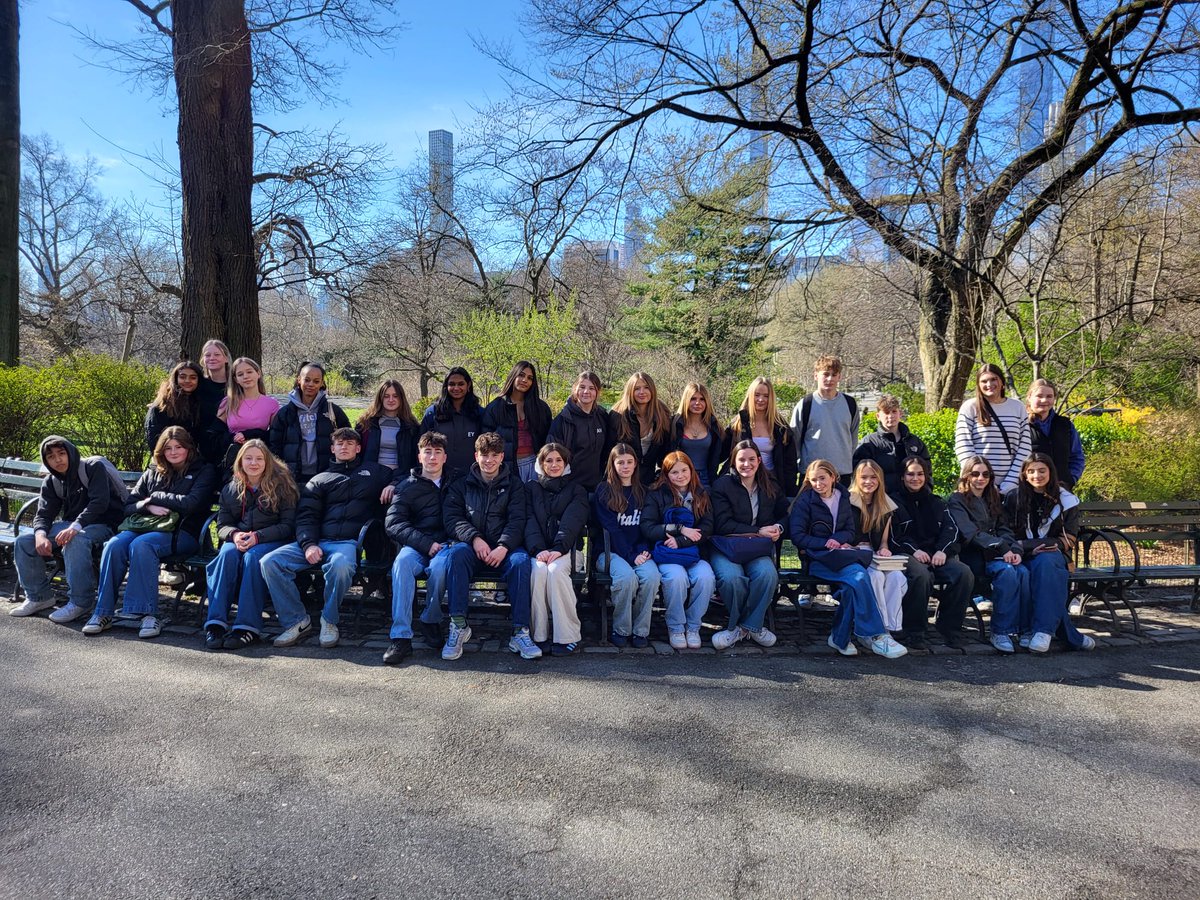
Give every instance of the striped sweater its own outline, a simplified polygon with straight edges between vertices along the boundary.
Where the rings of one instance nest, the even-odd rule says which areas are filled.
[[[1017,486],[1021,465],[1031,454],[1031,442],[1026,407],[1018,399],[1010,398],[991,404],[995,414],[990,425],[982,427],[978,421],[975,398],[970,398],[961,405],[955,429],[955,454],[961,467],[969,456],[980,455],[989,461],[995,473],[997,490],[1003,493]],[[997,417],[1003,425],[1003,433],[996,421]]]

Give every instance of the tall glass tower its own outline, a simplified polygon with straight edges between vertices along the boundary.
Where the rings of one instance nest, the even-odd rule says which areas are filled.
[[[429,182],[433,205],[431,220],[431,229],[434,235],[447,235],[451,230],[451,223],[454,210],[454,177],[453,173],[454,149],[453,133],[445,130],[433,130],[428,133],[429,161],[430,170]]]

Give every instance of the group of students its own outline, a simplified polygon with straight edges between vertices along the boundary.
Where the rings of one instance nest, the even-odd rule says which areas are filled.
[[[380,518],[397,551],[392,566],[392,626],[384,663],[398,664],[411,654],[417,580],[425,579],[422,637],[446,659],[458,659],[469,636],[470,581],[481,574],[505,582],[512,612],[510,649],[525,658],[576,653],[582,638],[572,579],[580,536],[607,534],[595,566],[612,576],[613,627],[608,639],[618,647],[648,645],[654,600],[661,590],[669,643],[678,650],[700,648],[702,623],[715,590],[728,610],[728,622],[710,640],[720,650],[747,639],[768,647],[777,641],[763,622],[778,587],[778,548],[789,537],[818,579],[834,587],[840,600],[828,643],[846,656],[858,653],[852,634],[880,655],[893,659],[924,643],[930,596],[939,584],[936,628],[955,646],[972,592],[990,584],[995,649],[1045,651],[1056,633],[1077,649],[1095,646],[1067,617],[1067,563],[1079,525],[1078,500],[1068,491],[1084,468],[1078,433],[1055,409],[1054,386],[1039,380],[1030,390],[1029,408],[1004,397],[1003,379],[991,365],[980,369],[975,397],[963,404],[955,437],[963,475],[948,502],[932,494],[928,451],[903,423],[899,402],[885,395],[878,403],[879,429],[860,443],[857,402],[840,391],[841,360],[825,355],[814,364],[815,389],[784,419],[769,379],[754,379],[734,419],[722,428],[705,386],[689,382],[673,415],[659,398],[651,375],[635,372],[610,411],[598,403],[602,385],[595,373],[581,372],[557,417],[542,399],[534,364],[517,362],[495,400],[483,407],[466,369],[452,368],[419,424],[398,381],[384,380],[355,428],[325,394],[324,369],[314,362],[301,365],[286,405],[266,395],[259,365],[210,340],[196,363],[175,366],[145,418],[152,461],[130,493],[107,460],[83,457],[68,439],[50,435],[40,448],[47,469],[31,531],[17,540],[15,562],[25,599],[11,614],[24,617],[53,607],[46,563],[57,544],[63,557],[70,601],[49,617],[63,623],[89,615],[82,632],[94,636],[110,629],[123,580],[125,615],[141,616],[140,637],[157,637],[160,559],[195,552],[216,493],[219,550],[208,565],[207,649],[244,649],[263,640],[263,612],[269,598],[282,628],[273,645],[289,647],[315,631],[296,582],[300,571],[319,565],[325,577],[319,636],[322,647],[337,646],[340,605],[355,575],[358,536],[365,524]],[[98,584],[91,549],[103,544]]]

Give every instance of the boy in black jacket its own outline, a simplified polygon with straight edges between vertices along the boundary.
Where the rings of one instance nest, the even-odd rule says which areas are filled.
[[[443,508],[450,479],[447,470],[447,438],[439,432],[431,431],[421,435],[417,443],[419,464],[396,488],[386,516],[385,529],[388,535],[400,547],[391,571],[393,589],[391,643],[383,656],[383,663],[391,665],[399,664],[412,653],[412,611],[418,577],[427,573],[425,610],[422,619],[427,641],[432,646],[440,645],[441,598],[444,588],[445,567],[430,568],[431,561],[449,546],[443,518]]]
[[[357,567],[356,553],[358,533],[368,521],[381,515],[380,494],[392,482],[393,472],[385,466],[361,460],[360,435],[351,427],[335,429],[331,436],[334,462],[328,469],[314,476],[302,489],[296,520],[296,542],[281,547],[262,557],[261,570],[284,631],[273,641],[276,647],[290,646],[311,634],[311,624],[295,582],[296,573],[320,563],[325,577],[325,600],[321,618],[320,645],[329,649],[337,645],[340,602],[349,589]]]
[[[507,585],[512,614],[513,633],[508,648],[526,659],[541,657],[542,653],[530,636],[530,559],[522,549],[526,515],[526,498],[524,488],[516,472],[504,463],[504,442],[498,433],[487,432],[476,439],[475,463],[468,474],[450,486],[444,512],[446,533],[455,541],[447,553],[437,556],[431,568],[444,578],[451,617],[449,635],[442,651],[442,659],[459,659],[472,631],[466,623],[471,577],[484,572],[503,578]]]
[[[54,606],[46,565],[56,546],[61,548],[69,595],[69,603],[49,616],[51,620],[60,623],[70,622],[90,612],[97,600],[97,580],[92,558],[92,549],[108,540],[123,519],[125,498],[110,475],[107,464],[98,459],[84,461],[73,443],[62,437],[51,434],[41,444],[41,459],[49,473],[42,483],[31,533],[21,534],[15,543],[14,564],[26,600],[10,611],[10,615],[20,617],[29,616]]]

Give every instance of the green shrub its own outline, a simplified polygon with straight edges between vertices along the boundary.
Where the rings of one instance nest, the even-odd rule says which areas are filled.
[[[1113,443],[1135,439],[1139,431],[1138,426],[1125,422],[1120,415],[1103,415],[1099,416],[1081,416],[1073,418],[1073,422],[1079,432],[1085,456],[1089,460],[1106,452]]]
[[[26,366],[7,367],[0,365],[0,457],[16,457],[38,460],[38,447],[42,438],[60,428],[62,391],[59,374],[51,370]]]
[[[436,402],[437,396],[427,396],[416,399],[411,405],[412,411],[415,418],[420,422],[423,417],[426,410]]]
[[[922,439],[929,451],[933,475],[933,490],[943,496],[955,489],[960,469],[954,450],[954,436],[957,413],[956,409],[942,409],[932,413],[914,413],[908,416],[905,421],[911,431]]]
[[[144,428],[146,410],[167,373],[159,368],[132,362],[124,363],[100,354],[81,354],[56,362],[50,369],[67,389],[62,396],[62,407],[67,413],[63,432],[74,441],[84,455],[103,455],[121,469],[135,471],[142,469],[147,457]]]
[[[1131,438],[1113,441],[1104,451],[1088,457],[1087,466],[1076,491],[1083,500],[1125,500],[1158,501],[1185,499],[1200,499],[1200,410],[1177,413],[1160,413],[1136,428]]]

